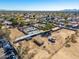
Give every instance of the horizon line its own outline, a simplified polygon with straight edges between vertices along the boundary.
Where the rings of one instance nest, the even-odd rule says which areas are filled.
[[[79,9],[75,8],[76,9],[72,8],[73,9],[69,8],[71,9],[66,9],[54,10],[29,10],[31,9],[27,10],[23,10],[13,9],[14,10],[10,9],[0,9],[0,11],[57,11],[68,10],[79,10]]]

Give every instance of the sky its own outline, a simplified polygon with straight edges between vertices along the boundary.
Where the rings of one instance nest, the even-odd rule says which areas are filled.
[[[3,10],[27,10],[27,11],[31,10],[32,11],[37,11],[35,10],[40,11],[48,11],[57,10],[70,9],[79,9],[79,0],[0,0],[0,9]]]

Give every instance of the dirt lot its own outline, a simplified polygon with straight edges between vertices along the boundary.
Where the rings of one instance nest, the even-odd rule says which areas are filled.
[[[16,48],[19,54],[21,55],[22,59],[61,59],[59,58],[64,59],[78,59],[79,55],[78,51],[79,52],[79,50],[78,50],[79,48],[78,47],[79,45],[79,43],[78,42],[74,44],[70,42],[71,47],[67,48],[68,47],[63,47],[63,45],[66,41],[66,39],[69,35],[70,36],[76,32],[70,30],[64,29],[62,29],[51,33],[52,38],[56,39],[55,42],[56,43],[49,42],[47,37],[43,37],[40,35],[33,37],[32,40],[28,41],[23,41],[13,45],[16,47]],[[16,29],[12,29],[11,32],[12,30],[10,37],[12,37],[12,39],[10,40],[14,41],[14,37],[15,38],[19,36],[24,35],[23,33]],[[40,46],[34,42],[35,40],[40,43],[42,43],[42,42],[44,43]]]
[[[62,49],[58,51],[59,52],[54,55],[54,57],[53,55],[51,59],[79,59],[79,37],[75,40],[77,40],[77,43],[68,43],[72,46],[68,48],[67,47],[63,47]]]

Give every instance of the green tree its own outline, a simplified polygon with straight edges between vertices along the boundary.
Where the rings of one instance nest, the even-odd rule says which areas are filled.
[[[46,23],[45,25],[46,26],[41,29],[45,30],[49,30],[53,28],[54,26],[54,25],[50,23]]]
[[[13,18],[11,18],[10,21],[11,21],[13,26],[19,25],[18,24],[17,19]]]
[[[23,20],[20,21],[20,26],[22,26],[26,25],[25,21]]]

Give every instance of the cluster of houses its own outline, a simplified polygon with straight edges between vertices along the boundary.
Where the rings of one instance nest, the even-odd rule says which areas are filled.
[[[57,16],[53,16],[53,13],[47,13],[43,12],[45,13],[39,12],[38,13],[36,12],[37,13],[30,12],[26,13],[13,13],[10,15],[9,13],[10,17],[13,17],[17,19],[20,18],[18,19],[22,18],[24,21],[24,22],[28,23],[27,22],[31,23],[32,26],[28,26],[26,25],[20,28],[20,26],[17,27],[22,31],[26,33],[27,32],[28,33],[29,31],[29,34],[31,30],[32,32],[30,33],[33,33],[39,31],[40,26],[41,27],[44,27],[45,26],[45,22],[46,24],[47,22],[56,24],[56,25],[61,27],[65,27],[65,21],[69,22],[66,24],[68,27],[77,27],[78,29],[79,25],[79,16],[75,17],[69,17],[66,19],[62,18],[64,17]],[[10,19],[8,16],[8,19],[6,19],[2,17],[0,17],[0,23],[4,25],[4,27],[8,28],[12,28],[12,22],[8,20]],[[3,15],[6,16],[6,14]]]
[[[73,17],[69,17],[66,19],[60,19],[56,22],[56,26],[57,25],[60,27],[65,27],[72,28],[79,29],[79,18],[78,17],[72,18]]]
[[[2,18],[0,18],[0,22],[3,26],[3,28],[6,27],[7,28],[11,28],[12,26],[12,22],[8,20],[6,20]]]

